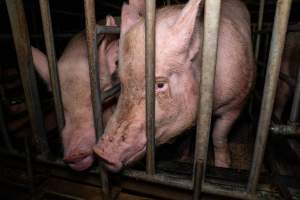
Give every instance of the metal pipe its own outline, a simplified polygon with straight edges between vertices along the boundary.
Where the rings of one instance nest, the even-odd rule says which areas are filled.
[[[264,93],[262,103],[259,120],[254,152],[249,180],[247,187],[247,191],[252,193],[256,193],[256,187],[258,183],[259,175],[261,167],[267,141],[272,112],[277,85],[284,46],[285,38],[286,34],[289,15],[292,1],[290,0],[278,0],[277,5],[275,17],[272,37],[269,57],[267,70],[264,89]]]
[[[108,26],[96,25],[96,33],[99,34],[120,34],[120,27],[116,26]]]
[[[93,109],[94,120],[94,124],[96,135],[97,140],[102,136],[103,132],[102,110],[101,97],[100,87],[99,70],[97,60],[97,37],[96,30],[95,7],[95,0],[85,0],[84,3],[85,12],[86,32],[86,36],[88,51],[89,69],[90,79],[91,93]],[[104,199],[111,199],[111,191],[109,182],[108,175],[102,163],[99,159],[98,161],[100,169],[100,174],[101,178],[103,195]]]
[[[156,1],[152,0],[146,0],[146,5],[145,28],[145,50],[146,48],[145,56],[146,70],[145,68],[146,92],[146,125],[147,147],[147,158],[146,169],[147,173],[152,175],[155,174],[155,31]]]
[[[27,174],[30,180],[30,191],[32,196],[34,196],[35,190],[34,180],[33,171],[31,155],[29,140],[29,135],[26,135],[24,139],[25,154],[26,160],[26,164]]]
[[[264,10],[265,4],[265,0],[260,0],[259,14],[258,21],[257,31],[261,31],[263,23]],[[259,34],[257,34],[255,49],[255,57],[257,61],[259,55],[260,45],[261,35]]]
[[[4,117],[3,113],[2,102],[0,102],[0,127],[4,143],[5,146],[9,152],[13,152],[15,151],[12,144],[8,133],[7,128],[5,124]]]
[[[6,0],[11,27],[17,55],[19,68],[27,106],[32,129],[35,142],[39,148],[39,150],[44,157],[50,155],[49,147],[47,141],[47,137],[44,125],[43,116],[41,111],[41,107],[36,83],[36,79],[33,64],[32,56],[30,47],[30,43],[28,30],[25,13],[22,0]]]
[[[200,94],[201,94],[199,99],[197,128],[195,149],[194,168],[194,174],[193,178],[201,178],[202,185],[204,182],[208,148],[210,128],[213,105],[213,98],[214,80],[217,55],[218,39],[219,27],[221,4],[221,0],[205,0],[204,19],[204,30],[203,49],[203,53],[201,69]],[[196,168],[196,161],[203,161],[203,169],[199,168]],[[194,190],[195,189],[201,186],[200,181],[193,181],[200,184],[194,186]],[[202,173],[197,172],[196,169],[203,170]],[[196,177],[196,175],[201,173],[202,177]],[[200,197],[194,197],[194,199],[199,198]]]
[[[198,160],[196,161],[195,172],[196,173],[195,176],[193,185],[197,187],[194,188],[193,199],[194,200],[198,200],[201,194],[202,185],[203,183],[201,178],[205,175],[203,175],[204,164],[203,160]]]
[[[40,3],[40,7],[42,19],[43,28],[46,47],[48,57],[49,69],[51,84],[51,88],[52,90],[55,107],[56,117],[59,131],[63,131],[62,130],[64,126],[64,116],[62,100],[60,86],[59,74],[57,64],[53,34],[51,16],[50,11],[49,0],[40,0],[39,3]]]
[[[296,87],[295,89],[292,105],[290,116],[290,120],[289,118],[290,123],[299,123],[300,106],[300,70],[298,70],[297,79]]]
[[[144,172],[140,171],[132,170],[125,170],[122,174],[128,177],[149,182],[154,183],[160,184],[177,188],[182,189],[193,190],[193,182],[190,180],[180,178],[176,178],[171,176],[157,174],[153,175],[149,175]],[[216,185],[204,182],[201,191],[205,193],[210,194],[227,197],[234,198],[243,199],[247,199],[251,200],[255,199],[255,195],[249,194],[247,192],[243,191],[243,188],[238,186],[238,185],[230,187],[227,186],[227,188],[220,185]]]
[[[295,125],[281,125],[275,124],[270,127],[270,131],[275,135],[292,136],[299,136],[300,138],[300,129]]]

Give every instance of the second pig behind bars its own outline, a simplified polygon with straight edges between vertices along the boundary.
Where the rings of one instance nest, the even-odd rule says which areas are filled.
[[[155,106],[155,132],[156,145],[162,144],[175,137],[191,126],[195,124],[198,108],[199,93],[203,35],[203,14],[198,15],[201,0],[191,0],[184,6],[169,6],[158,10],[156,17],[156,56],[155,93],[156,97]],[[115,172],[137,160],[145,154],[146,148],[145,105],[145,19],[141,16],[145,11],[143,1],[132,1],[128,4],[124,4],[122,9],[119,60],[120,65],[118,72],[121,84],[121,93],[116,110],[108,123],[103,136],[93,150],[105,161],[107,169]],[[249,94],[254,81],[255,67],[252,51],[250,24],[250,18],[247,10],[243,3],[237,0],[222,0],[221,12],[214,94],[213,112],[214,124],[212,131],[214,150],[215,165],[221,167],[229,167],[231,162],[227,138],[229,131],[241,112]]]

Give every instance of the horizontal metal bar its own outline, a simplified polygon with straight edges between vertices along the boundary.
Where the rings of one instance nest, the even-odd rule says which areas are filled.
[[[272,126],[271,124],[270,131],[275,135],[292,136],[299,136],[300,138],[300,127],[299,127],[295,125],[281,125],[273,124]]]
[[[38,148],[42,156],[49,156],[50,153],[45,129],[44,124],[40,101],[38,91],[34,69],[30,45],[29,35],[25,13],[23,5],[23,1],[19,0],[6,0],[7,7],[12,30],[13,37],[15,45],[22,83],[25,95],[26,103],[28,111],[34,138]]]
[[[120,27],[116,26],[108,26],[96,25],[96,33],[99,34],[119,34],[120,32]]]
[[[60,86],[59,74],[58,70],[55,50],[53,33],[52,26],[52,22],[51,18],[49,0],[41,0],[39,1],[40,5],[40,8],[41,12],[43,29],[48,59],[48,64],[50,76],[51,86],[54,102],[55,106],[56,118],[59,132],[60,131],[61,132],[64,126],[64,111],[62,101]]]
[[[137,179],[153,183],[156,183],[181,189],[193,190],[194,189],[193,184],[194,183],[190,180],[179,178],[172,177],[171,175],[169,176],[157,174],[153,175],[149,175],[144,172],[140,171],[132,170],[124,170],[123,175],[128,177]],[[234,191],[233,188],[227,188],[204,182],[202,188],[202,192],[215,195],[219,195],[221,196],[234,198],[245,199],[255,199],[255,195],[249,194],[247,192],[243,191],[243,188],[238,188],[238,186],[236,186]]]
[[[251,193],[255,193],[259,178],[260,171],[266,146],[271,118],[275,95],[278,81],[282,56],[287,28],[288,21],[291,5],[292,0],[278,0],[277,5],[274,23],[273,33],[271,43],[269,58],[265,81],[264,92],[258,125],[253,157],[252,162],[247,191]]]
[[[156,1],[152,0],[146,0],[146,5],[145,28],[145,61],[146,65],[145,66],[146,88],[146,130],[147,144],[146,149],[147,153],[146,160],[146,170],[148,174],[155,174],[155,33]]]

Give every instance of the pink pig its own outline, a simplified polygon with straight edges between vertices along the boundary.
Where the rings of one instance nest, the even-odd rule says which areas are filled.
[[[202,51],[203,17],[198,15],[200,0],[191,0],[184,6],[169,6],[158,10],[156,17],[156,84],[155,89],[156,101],[155,114],[156,132],[155,136],[156,145],[160,145],[182,133],[186,129],[194,125],[198,111],[201,57]],[[117,172],[124,166],[129,165],[143,156],[146,150],[145,109],[145,19],[139,15],[144,12],[144,5],[135,1],[130,1],[129,5],[124,4],[122,10],[121,36],[120,40],[119,61],[120,65],[118,71],[121,84],[121,94],[115,112],[108,122],[103,136],[94,148],[95,152],[104,160],[107,168],[112,171]],[[229,167],[231,162],[229,149],[227,141],[227,136],[231,128],[244,106],[254,81],[255,67],[252,50],[250,27],[250,18],[246,8],[239,0],[222,0],[217,64],[216,68],[213,113],[214,121],[212,136],[214,147],[215,165],[221,167]]]
[[[65,126],[62,132],[64,151],[64,161],[68,163],[71,168],[79,171],[84,170],[90,167],[94,161],[92,148],[96,141],[93,120],[89,72],[87,49],[85,38],[85,31],[83,31],[76,35],[68,44],[58,62],[59,75],[65,119]],[[111,75],[116,70],[116,66],[118,51],[118,37],[111,35],[104,35],[104,36],[98,49],[98,60],[100,68],[101,90],[103,91],[112,87]],[[32,48],[32,52],[35,66],[39,74],[46,82],[49,85],[48,61],[46,56],[36,48]],[[107,108],[104,107],[103,120],[104,118],[104,125],[112,114],[112,107],[110,106]],[[106,20],[106,25],[111,26],[116,26],[115,19],[109,15]]]

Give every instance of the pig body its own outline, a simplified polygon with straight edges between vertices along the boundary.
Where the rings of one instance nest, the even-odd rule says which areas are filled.
[[[296,32],[291,32],[287,34],[284,52],[283,54],[280,73],[295,80],[296,80],[299,67],[300,63],[300,33]],[[276,96],[275,99],[274,110],[274,114],[277,120],[280,121],[282,120],[282,114],[284,111],[286,107],[287,102],[290,98],[292,94],[292,92],[293,86],[291,85],[286,81],[282,79],[279,79]]]
[[[82,32],[73,37],[68,44],[58,62],[59,75],[65,119],[65,126],[62,131],[62,135],[64,150],[64,159],[73,169],[81,171],[86,169],[92,165],[94,159],[93,156],[92,146],[96,143],[95,132],[93,121],[89,72],[88,56],[85,35],[85,31]],[[101,82],[101,91],[108,89],[112,86],[111,77],[116,68],[117,55],[118,37],[109,35],[104,35],[102,40],[98,48],[98,61],[100,65],[100,73],[99,77]],[[49,84],[49,76],[47,58],[43,53],[36,49],[32,48],[34,63],[38,72],[45,81]],[[104,106],[103,120],[104,118],[104,125],[112,113],[112,106],[108,106],[106,109]],[[115,26],[114,18],[108,16],[106,25]]]
[[[158,10],[156,16],[156,82],[155,89],[156,99],[155,114],[156,132],[155,137],[157,145],[163,144],[178,135],[184,130],[195,124],[198,108],[200,77],[200,70],[202,53],[203,19],[198,16],[200,0],[191,0],[184,6],[170,6]],[[128,165],[143,156],[146,150],[145,119],[145,43],[144,18],[140,17],[142,7],[125,4],[122,9],[122,18],[119,57],[120,66],[118,72],[121,84],[121,93],[115,112],[108,122],[104,135],[93,149],[106,163],[107,168],[114,172],[120,170],[124,165]],[[255,68],[252,51],[250,27],[250,19],[247,9],[239,0],[226,0],[222,3],[215,82],[213,111],[214,123],[212,135],[215,157],[215,165],[221,167],[230,167],[230,156],[227,141],[227,137],[232,125],[239,115],[246,101],[254,80]]]

